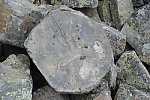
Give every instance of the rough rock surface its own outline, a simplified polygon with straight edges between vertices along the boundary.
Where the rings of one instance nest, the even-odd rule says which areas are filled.
[[[138,57],[135,52],[136,51],[128,51],[124,53],[117,62],[117,66],[118,66],[120,70],[118,74],[118,79],[122,80],[121,81],[121,83],[124,83],[132,86],[137,88],[138,89],[146,92],[150,92],[150,75],[147,70]]]
[[[68,95],[63,95],[58,93],[53,89],[49,86],[44,86],[46,87],[43,87],[37,90],[33,93],[33,97],[32,100],[70,100]]]
[[[32,79],[30,75],[29,74],[29,64],[30,66],[29,60],[27,56],[22,54],[17,55],[19,56],[14,55],[10,55],[4,62],[0,63],[0,99],[3,100],[31,100],[32,98]]]
[[[121,55],[119,54],[123,53],[126,45],[126,36],[124,34],[117,30],[105,24],[101,23],[99,23],[103,26],[102,27],[105,31],[110,42],[110,44],[114,54],[114,56]]]
[[[110,90],[108,86],[108,82],[107,81],[103,79],[98,87],[97,87],[87,94],[83,94],[79,95],[80,94],[76,95],[71,95],[70,98],[72,100],[112,100]]]
[[[1,10],[0,19],[0,23],[2,23],[0,27],[0,41],[4,43],[13,45],[21,47],[24,47],[23,43],[26,38],[31,30],[38,24],[43,17],[44,16],[45,16],[47,12],[46,8],[42,7],[39,7],[30,3],[30,2],[22,0],[4,0],[2,3],[2,0],[0,0],[0,12]]]
[[[146,93],[135,88],[129,85],[123,84],[121,84],[119,88],[115,97],[115,100],[150,100],[150,94],[148,93]]]
[[[140,59],[146,63],[150,65],[150,23],[149,25],[150,21],[150,3],[149,5],[143,6],[144,7],[135,12],[132,16],[123,27],[121,32],[126,35],[127,39],[127,41],[135,50],[139,56]]]
[[[121,27],[126,21],[134,11],[133,7],[132,2],[131,0],[101,0],[100,2],[99,0],[98,10],[100,17],[102,20],[103,21],[107,24],[112,26],[118,29],[122,28]]]
[[[91,91],[94,87],[98,85],[102,79],[110,69],[113,64],[113,54],[109,42],[103,29],[99,24],[92,20],[87,17],[80,12],[76,11],[70,9],[65,6],[61,6],[60,9],[54,10],[36,27],[32,31],[28,38],[27,38],[25,42],[25,46],[31,58],[51,86],[57,91],[61,92],[78,93],[82,93]]]
[[[75,8],[81,8],[85,7],[96,8],[98,5],[98,0],[62,0],[62,3],[70,7]]]

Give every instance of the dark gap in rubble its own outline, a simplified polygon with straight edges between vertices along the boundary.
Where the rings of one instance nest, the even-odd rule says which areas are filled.
[[[4,61],[4,59],[5,61],[7,57],[12,54],[17,54],[15,55],[20,54],[27,54],[26,50],[22,48],[11,45],[7,44],[2,44],[0,45],[1,47],[0,48],[3,50],[0,50],[0,62]]]
[[[33,92],[42,87],[46,86],[48,83],[46,81],[44,77],[38,69],[30,57],[30,73],[32,77],[33,81],[33,91],[32,89]]]
[[[150,65],[146,64],[148,63],[142,62],[144,66],[145,66],[149,73],[150,75]]]
[[[117,86],[114,88],[109,89],[111,90],[111,94],[112,100],[115,100],[115,97],[117,92],[119,88],[119,85],[115,85]]]

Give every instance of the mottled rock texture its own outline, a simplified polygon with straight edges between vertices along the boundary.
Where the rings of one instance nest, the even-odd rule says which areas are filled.
[[[28,57],[26,55],[20,54],[16,56],[17,55],[11,54],[6,60],[1,63],[0,64],[0,99],[3,100],[31,100],[32,98],[32,79],[29,72],[29,65],[30,65]]]
[[[131,17],[126,23],[123,27],[121,32],[126,35],[127,41],[135,50],[139,56],[140,59],[146,63],[150,65],[150,23],[149,25],[150,21],[150,5],[145,5],[147,6],[144,6],[133,14]]]

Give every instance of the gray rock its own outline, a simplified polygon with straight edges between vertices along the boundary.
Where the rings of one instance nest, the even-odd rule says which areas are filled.
[[[113,51],[114,56],[121,55],[119,54],[123,53],[126,45],[126,36],[124,34],[117,30],[105,24],[104,25],[101,21],[100,25],[101,23],[102,27],[105,31],[110,42],[111,47]]]
[[[29,74],[29,65],[30,65],[28,57],[26,55],[20,54],[18,56],[11,54],[4,62],[0,63],[0,99],[3,100],[31,100],[32,98],[32,79],[30,75]]]
[[[63,4],[73,8],[81,8],[85,7],[96,8],[98,5],[98,0],[62,0],[62,2]]]
[[[33,97],[32,100],[70,100],[68,95],[63,94],[65,95],[57,93],[56,91],[49,86],[45,86],[37,90],[33,93]]]
[[[121,84],[119,88],[115,97],[115,100],[150,100],[150,94],[139,90],[129,85],[123,84]]]
[[[138,57],[135,52],[136,51],[128,51],[124,53],[117,62],[117,66],[118,66],[120,70],[118,74],[118,79],[122,80],[121,81],[121,83],[124,83],[132,86],[135,87],[140,90],[145,91],[150,93],[150,75],[147,70]]]
[[[143,8],[138,10],[139,11],[136,11],[123,27],[121,31],[122,33],[126,35],[127,39],[127,41],[135,50],[139,56],[139,58],[143,61],[148,64],[150,64],[150,23],[149,25],[150,21],[150,5],[146,5],[148,6],[143,6]]]
[[[111,95],[111,94],[110,90],[108,86],[108,82],[107,81],[103,79],[98,87],[95,88],[90,92],[86,94],[84,94],[78,95],[80,94],[76,95],[71,95],[70,98],[72,100],[112,100]]]
[[[109,42],[103,29],[99,24],[92,20],[87,17],[80,12],[76,11],[70,9],[65,6],[61,6],[60,9],[55,10],[50,13],[38,26],[34,28],[29,36],[26,40],[24,44],[28,51],[28,53],[33,60],[33,61],[41,72],[48,82],[55,90],[59,92],[76,93],[82,93],[91,91],[94,87],[98,85],[102,79],[110,69],[113,63],[113,54]]]
[[[24,47],[23,43],[26,38],[31,30],[37,25],[46,13],[46,9],[42,7],[41,8],[30,3],[26,1],[22,0],[5,0],[5,2],[2,2],[2,0],[0,0],[1,10],[2,13],[0,14],[2,25],[0,27],[0,42],[2,42],[6,44],[9,44],[14,45],[20,47]]]
[[[118,29],[122,28],[121,27],[131,15],[134,11],[133,7],[132,2],[131,0],[101,0],[103,1],[99,1],[98,11],[101,18],[105,23],[114,27]]]

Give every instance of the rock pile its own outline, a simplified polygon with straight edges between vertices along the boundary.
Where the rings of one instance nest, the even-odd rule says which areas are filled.
[[[76,100],[150,100],[150,38],[150,0],[0,0],[0,79],[0,99],[3,100]]]

